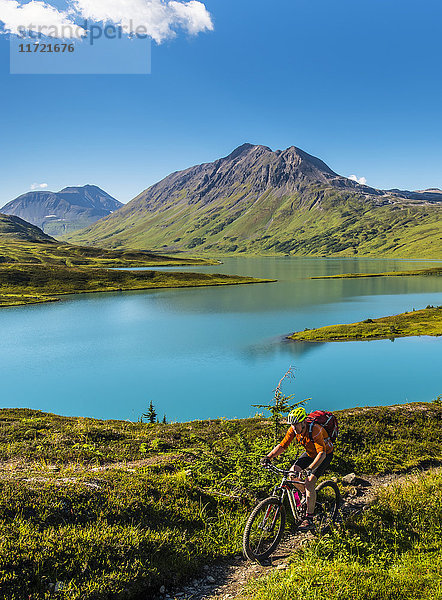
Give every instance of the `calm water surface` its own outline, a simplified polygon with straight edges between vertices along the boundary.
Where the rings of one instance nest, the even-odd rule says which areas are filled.
[[[0,309],[0,332],[1,405],[5,407],[29,407],[62,414],[136,420],[152,400],[161,418],[165,412],[169,421],[223,416],[242,417],[254,414],[253,404],[269,403],[279,379],[291,364],[295,367],[296,379],[284,388],[285,393],[295,393],[295,399],[312,398],[308,406],[333,408],[430,400],[442,393],[440,372],[442,339],[427,337],[365,342],[309,344],[284,341],[284,336],[296,330],[383,316],[442,303],[442,277],[377,278],[338,280],[308,280],[309,276],[347,272],[373,272],[434,266],[437,262],[360,259],[313,259],[281,258],[230,258],[218,267],[188,267],[189,271],[220,272],[278,279],[277,283],[267,284],[70,296],[60,303]]]

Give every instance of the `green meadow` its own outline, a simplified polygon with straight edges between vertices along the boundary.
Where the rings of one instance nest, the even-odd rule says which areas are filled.
[[[60,416],[27,409],[1,409],[0,414],[0,586],[4,600],[35,600],[58,597],[82,600],[150,597],[164,584],[169,589],[193,577],[205,563],[239,553],[244,522],[256,499],[267,494],[276,480],[259,468],[259,458],[274,445],[273,423],[259,415],[249,419],[229,420],[219,419],[172,424],[101,420]],[[287,580],[275,576],[250,589],[250,598],[282,598],[295,580],[301,590],[314,589],[318,599],[326,593],[320,583],[331,584],[331,572],[340,574],[335,587],[327,590],[333,597],[380,598],[391,583],[404,586],[410,575],[411,557],[416,557],[418,574],[425,574],[426,590],[436,593],[440,529],[441,483],[439,475],[418,476],[411,492],[385,491],[373,509],[331,536],[319,538],[302,553],[294,555]],[[336,413],[342,428],[332,472],[336,477],[352,471],[358,474],[400,473],[441,463],[442,457],[442,406],[438,400],[425,404],[351,409]],[[358,578],[365,573],[377,585],[378,595],[370,595],[365,580],[361,592],[356,592]],[[288,464],[293,459],[297,448],[291,448],[282,461]]]
[[[212,274],[169,272],[151,270],[145,271],[126,271],[73,267],[67,267],[56,265],[0,265],[0,284],[1,288],[0,305],[25,304],[29,302],[50,301],[56,300],[58,295],[98,292],[116,292],[162,288],[187,287],[252,283],[264,282],[269,280],[262,280],[246,277]]]

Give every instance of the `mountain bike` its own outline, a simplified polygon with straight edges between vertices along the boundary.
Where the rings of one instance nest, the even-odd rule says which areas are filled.
[[[284,503],[287,497],[295,525],[297,528],[306,516],[305,483],[301,475],[294,478],[293,471],[282,470],[270,464],[262,467],[277,474],[283,474],[282,482],[273,489],[272,495],[260,502],[253,510],[246,523],[243,536],[243,550],[246,557],[259,562],[268,558],[277,548],[283,536],[287,513]],[[317,499],[313,519],[315,532],[321,534],[326,533],[337,519],[340,500],[340,490],[335,482],[328,480],[320,483],[316,486]]]

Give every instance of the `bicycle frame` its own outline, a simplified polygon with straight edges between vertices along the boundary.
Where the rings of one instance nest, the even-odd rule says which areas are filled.
[[[264,464],[263,468],[283,476],[282,481],[273,488],[272,495],[262,500],[255,506],[246,522],[243,535],[243,549],[245,556],[251,560],[265,560],[276,550],[283,536],[288,510],[284,504],[286,497],[297,529],[304,532],[305,528],[300,528],[301,521],[305,516],[307,498],[305,493],[306,485],[302,472],[300,474],[290,471],[279,469],[269,464]],[[321,534],[326,532],[337,518],[340,496],[339,489],[335,482],[329,481],[323,481],[317,487],[317,492],[322,492],[321,498],[316,500],[315,519],[310,528]],[[297,498],[298,491],[302,499]]]
[[[282,482],[273,489],[273,495],[279,498],[282,504],[287,496],[293,517],[295,521],[299,521],[301,517],[300,511],[295,499],[294,492],[295,490],[305,497],[305,482],[299,479],[300,478],[293,479],[293,472],[285,471],[269,465],[269,470],[283,474]]]

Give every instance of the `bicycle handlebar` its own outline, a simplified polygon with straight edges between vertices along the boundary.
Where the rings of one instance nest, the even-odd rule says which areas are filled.
[[[287,477],[290,475],[294,475],[296,473],[293,471],[281,469],[280,469],[269,463],[270,464],[264,465],[262,465],[262,468],[266,470],[272,471],[275,473],[282,474]],[[299,480],[299,476],[302,476],[302,472],[298,474],[298,482],[304,484],[306,482]]]

